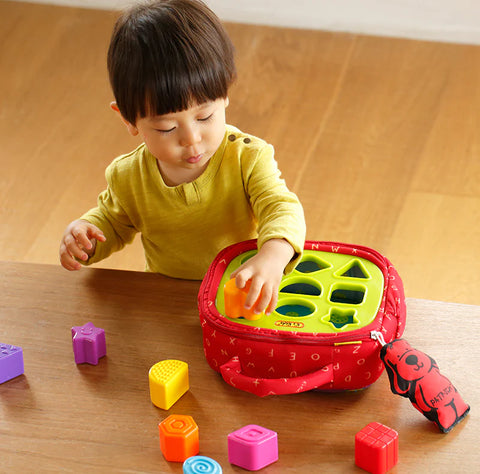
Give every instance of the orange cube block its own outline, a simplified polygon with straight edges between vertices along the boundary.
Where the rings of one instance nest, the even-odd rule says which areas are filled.
[[[187,415],[171,415],[159,424],[160,447],[164,456],[167,461],[176,462],[184,462],[186,459],[199,453],[199,438],[198,427],[192,417]]]
[[[248,320],[257,320],[264,316],[264,313],[256,313],[252,310],[245,309],[245,303],[250,287],[252,281],[248,280],[244,288],[240,289],[236,287],[235,279],[231,279],[224,285],[224,300],[225,314],[231,318],[236,318],[243,317]]]

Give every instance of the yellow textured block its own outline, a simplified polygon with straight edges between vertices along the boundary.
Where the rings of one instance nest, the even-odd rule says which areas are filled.
[[[167,410],[189,389],[188,364],[178,360],[164,360],[153,365],[149,371],[149,379],[150,395],[152,403],[158,407]]]

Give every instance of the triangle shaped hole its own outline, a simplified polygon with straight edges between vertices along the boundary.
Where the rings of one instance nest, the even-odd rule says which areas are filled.
[[[351,278],[364,279],[370,279],[371,277],[369,273],[363,264],[360,260],[353,260],[345,266],[340,269],[336,274],[336,276]]]

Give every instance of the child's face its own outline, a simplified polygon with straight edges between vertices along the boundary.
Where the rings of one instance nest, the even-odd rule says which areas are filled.
[[[196,178],[204,171],[210,159],[217,150],[223,140],[225,132],[225,110],[228,105],[228,97],[200,104],[195,104],[183,111],[157,116],[149,116],[137,120],[135,125],[127,124],[127,127],[132,135],[140,135],[144,141],[148,149],[156,158],[162,175],[169,185],[176,185]]]

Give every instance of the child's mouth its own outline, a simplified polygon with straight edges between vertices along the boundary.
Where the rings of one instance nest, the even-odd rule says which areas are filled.
[[[191,164],[193,164],[198,163],[201,159],[203,155],[201,154],[193,156],[192,156],[187,159],[187,162]]]

